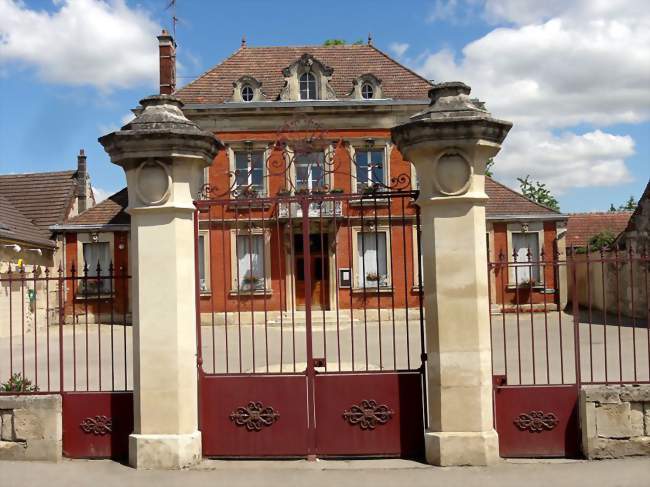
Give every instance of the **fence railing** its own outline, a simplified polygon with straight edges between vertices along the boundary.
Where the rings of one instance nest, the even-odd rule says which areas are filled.
[[[648,303],[649,258],[645,251],[621,250],[589,252],[584,249],[568,249],[567,258],[561,258],[557,252],[552,255],[535,258],[529,253],[522,259],[515,254],[508,260],[503,253],[488,265],[491,307],[491,329],[494,376],[505,376],[508,385],[583,384],[614,384],[650,382],[650,314]]]
[[[10,266],[0,277],[0,393],[31,393],[44,392],[129,390],[132,386],[132,345],[130,299],[130,276],[125,268],[114,268],[112,264],[103,269],[98,265],[91,269],[86,266],[79,270],[72,263],[67,270],[38,266]]]

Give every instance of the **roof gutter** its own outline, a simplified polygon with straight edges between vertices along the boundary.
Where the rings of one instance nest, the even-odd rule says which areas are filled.
[[[405,99],[401,100],[389,99],[379,99],[377,100],[304,100],[244,102],[206,103],[207,104],[193,103],[188,103],[183,106],[183,110],[195,110],[228,109],[235,110],[261,108],[269,108],[322,107],[351,107],[370,108],[378,106],[382,106],[429,105],[430,99]]]
[[[129,231],[131,228],[130,224],[56,224],[49,227],[52,232],[69,231],[75,231],[79,232],[88,231]]]

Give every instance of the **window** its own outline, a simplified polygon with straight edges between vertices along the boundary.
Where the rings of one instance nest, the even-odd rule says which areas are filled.
[[[385,180],[384,161],[385,154],[383,149],[381,150],[359,150],[355,151],[356,169],[357,191],[361,192],[364,188],[374,186],[378,184],[384,184]]]
[[[250,102],[252,101],[254,97],[254,93],[253,88],[249,85],[244,85],[241,89],[241,97],[244,102]]]
[[[203,293],[209,292],[209,288],[208,281],[209,283],[207,268],[206,263],[208,259],[206,258],[208,254],[206,252],[208,251],[207,238],[207,234],[199,234],[198,241],[198,257],[199,279],[200,291]]]
[[[110,254],[110,242],[93,242],[91,243],[83,243],[83,257],[85,266],[87,266],[87,279],[82,279],[80,293],[90,295],[100,293],[107,293],[111,291],[111,282],[108,278],[110,265],[112,260]],[[98,264],[101,272],[98,275]]]
[[[295,156],[295,168],[296,190],[311,190],[325,187],[324,158],[324,153],[320,152],[312,152],[310,153],[299,154]]]
[[[385,287],[389,285],[389,281],[387,257],[387,232],[381,231],[364,232],[357,232],[357,287],[363,288],[376,287]]]
[[[238,290],[243,291],[251,291],[264,290],[266,276],[264,258],[264,235],[260,234],[240,234],[236,236],[237,274],[234,278],[238,280]]]
[[[316,86],[316,80],[314,75],[309,72],[304,72],[300,77],[299,81],[300,95],[300,99],[305,100],[310,100],[317,99]]]
[[[539,260],[540,253],[539,236],[539,232],[520,232],[518,233],[512,233],[512,244],[516,258],[517,264],[510,267],[510,282],[517,285],[524,284],[540,284],[540,271],[539,264],[535,263]]]
[[[249,188],[258,193],[264,192],[264,151],[239,151],[235,153],[235,169],[236,189],[240,191],[245,188]]]
[[[361,94],[363,99],[372,99],[374,95],[374,90],[373,86],[369,83],[365,83],[362,85]]]

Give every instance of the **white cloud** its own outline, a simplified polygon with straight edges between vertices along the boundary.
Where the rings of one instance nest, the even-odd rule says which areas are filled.
[[[565,132],[559,135],[555,135],[548,131],[531,129],[519,129],[515,126],[512,130],[497,159],[495,170],[500,179],[513,187],[518,187],[517,177],[523,177],[529,174],[535,179],[542,180],[559,195],[574,187],[599,187],[612,186],[631,181],[631,176],[624,160],[634,154],[634,142],[631,137],[614,135],[597,130],[579,135],[571,132]]]
[[[20,65],[34,68],[44,81],[70,85],[91,85],[104,91],[144,84],[154,84],[157,74],[157,46],[156,35],[160,28],[145,11],[127,6],[124,0],[57,0],[53,3],[57,9],[52,13],[30,9],[20,0],[0,0],[0,64],[16,63]]]
[[[125,125],[132,121],[135,117],[135,115],[131,112],[130,112],[121,117],[121,123],[123,127]]]
[[[113,193],[98,187],[94,186],[92,188],[95,199],[96,204],[97,204],[106,199]]]
[[[618,123],[642,123],[650,118],[650,12],[633,0],[579,0],[571,4],[560,0],[541,2],[530,0],[486,0],[483,14],[494,21],[509,22],[510,26],[496,28],[484,36],[466,45],[459,54],[446,48],[435,53],[427,52],[410,63],[424,76],[438,81],[461,80],[472,86],[472,95],[484,100],[495,116],[513,121],[515,125],[495,166],[495,175],[510,178],[527,174],[545,181],[555,191],[564,191],[571,187],[613,185],[629,181],[630,176],[624,160],[634,153],[634,141],[629,137],[612,135],[598,129],[579,136],[569,130],[579,125],[602,127]]]
[[[397,57],[399,58],[403,56],[408,49],[409,47],[409,43],[394,42],[389,45],[389,47],[390,51]]]

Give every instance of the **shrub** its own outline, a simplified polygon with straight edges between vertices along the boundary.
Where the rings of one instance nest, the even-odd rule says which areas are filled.
[[[0,391],[5,392],[38,392],[39,388],[34,385],[33,386],[31,381],[25,377],[23,377],[21,373],[16,373],[11,376],[7,382],[0,384]]]

